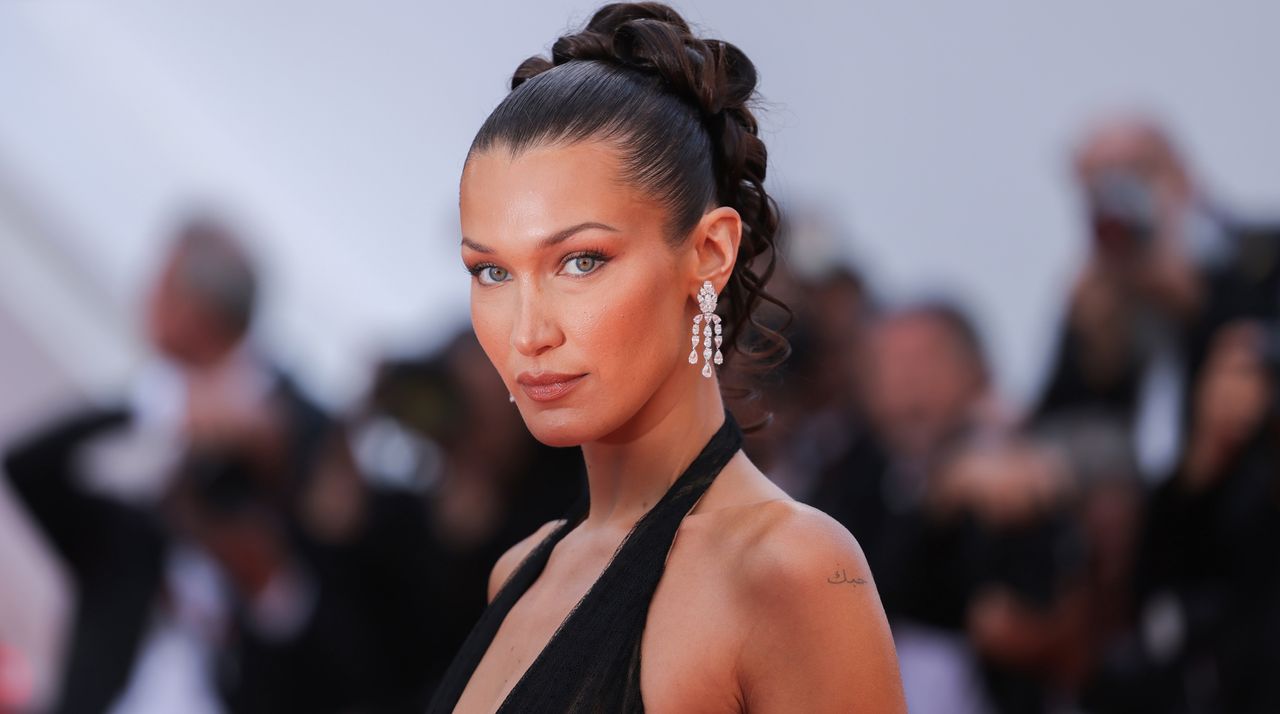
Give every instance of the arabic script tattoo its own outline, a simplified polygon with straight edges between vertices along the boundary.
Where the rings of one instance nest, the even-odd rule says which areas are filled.
[[[860,577],[849,578],[844,568],[835,571],[833,575],[827,578],[827,582],[831,584],[846,584],[861,585],[866,583],[866,580]]]

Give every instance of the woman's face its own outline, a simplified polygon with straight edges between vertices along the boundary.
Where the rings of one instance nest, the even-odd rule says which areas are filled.
[[[688,365],[690,297],[686,290],[692,268],[688,249],[672,248],[665,235],[667,209],[620,179],[618,151],[601,141],[533,147],[514,156],[501,144],[471,157],[463,171],[460,203],[463,261],[472,273],[471,316],[479,342],[513,395],[532,434],[547,445],[566,446],[604,439],[628,423],[664,387],[687,376],[677,368],[698,372]]]

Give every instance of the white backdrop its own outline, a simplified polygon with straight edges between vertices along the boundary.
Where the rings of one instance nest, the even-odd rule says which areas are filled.
[[[471,135],[502,94],[514,65],[584,19],[596,5],[578,1],[485,3],[369,2],[34,2],[0,2],[0,187],[54,229],[9,239],[13,250],[50,255],[89,309],[53,314],[60,281],[15,281],[13,262],[0,263],[0,300],[78,383],[106,387],[128,366],[133,342],[129,325],[138,290],[174,210],[193,198],[212,198],[241,212],[259,231],[258,249],[274,279],[262,334],[323,395],[339,402],[359,393],[369,360],[382,352],[426,346],[465,319],[467,280],[457,256],[456,182]],[[740,45],[761,68],[772,185],[780,197],[825,210],[848,238],[847,249],[891,299],[944,292],[962,297],[979,317],[1004,386],[1013,398],[1027,398],[1038,381],[1063,294],[1082,244],[1065,155],[1087,119],[1110,108],[1148,108],[1168,120],[1211,187],[1232,206],[1253,214],[1280,207],[1280,114],[1275,37],[1280,5],[1271,2],[1085,1],[1068,3],[974,2],[761,2],[693,0],[678,4],[695,23]],[[63,333],[101,335],[104,319],[121,337],[80,337],[73,355]],[[22,377],[0,373],[0,388]]]

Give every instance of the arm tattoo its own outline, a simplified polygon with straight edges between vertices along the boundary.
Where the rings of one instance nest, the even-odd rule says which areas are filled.
[[[844,568],[835,571],[833,575],[827,578],[827,582],[831,584],[848,584],[861,585],[866,583],[866,580],[860,577],[849,578]]]

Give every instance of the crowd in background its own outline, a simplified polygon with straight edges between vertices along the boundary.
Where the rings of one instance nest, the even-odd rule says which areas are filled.
[[[1033,404],[1021,410],[1001,396],[976,323],[960,302],[935,295],[904,303],[876,294],[874,279],[845,264],[815,274],[792,271],[784,249],[771,290],[792,308],[789,359],[764,376],[730,369],[725,384],[756,387],[756,398],[728,401],[744,424],[771,414],[771,423],[748,436],[747,453],[790,494],[838,518],[860,542],[889,616],[912,712],[1280,712],[1280,442],[1280,227],[1238,222],[1202,190],[1167,135],[1147,120],[1107,122],[1088,134],[1074,155],[1089,254],[1074,283],[1044,384]],[[119,402],[84,406],[5,446],[4,471],[13,492],[71,574],[76,597],[59,677],[46,708],[56,712],[190,712],[419,712],[484,605],[489,569],[503,551],[584,496],[585,474],[578,450],[545,448],[528,434],[500,379],[468,331],[428,356],[380,363],[367,398],[348,414],[327,413],[248,338],[261,287],[252,258],[231,228],[198,215],[181,226],[146,302],[147,336],[158,358]],[[0,647],[0,674],[18,655]]]

